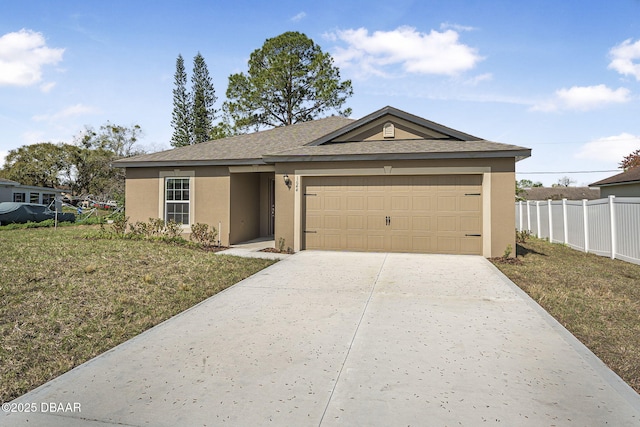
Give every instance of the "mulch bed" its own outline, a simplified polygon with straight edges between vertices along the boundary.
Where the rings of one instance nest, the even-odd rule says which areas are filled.
[[[266,248],[259,251],[260,252],[277,253],[284,254],[293,254],[293,251],[281,251],[275,248]]]

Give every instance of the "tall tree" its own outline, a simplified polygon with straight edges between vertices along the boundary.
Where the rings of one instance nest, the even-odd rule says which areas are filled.
[[[192,77],[192,112],[191,110],[192,121],[193,143],[200,143],[211,139],[210,135],[213,129],[213,122],[216,112],[214,105],[216,99],[214,87],[203,56],[199,52],[194,58],[194,65]]]
[[[327,111],[334,110],[344,116],[350,115],[351,109],[340,110],[347,98],[353,94],[351,80],[340,81],[340,70],[333,65],[333,59],[329,54],[323,53],[320,47],[304,34],[297,32],[286,32],[276,37],[266,40],[262,47],[252,52],[248,64],[248,74],[241,73],[230,75],[226,95],[228,99],[225,106],[237,129],[283,126],[315,119]]]
[[[173,100],[172,125],[174,131],[171,140],[171,145],[175,147],[190,145],[192,140],[191,115],[191,103],[190,94],[187,90],[187,76],[182,55],[179,55],[176,61],[176,70],[174,78]]]
[[[49,187],[56,187],[60,185],[63,180],[63,177],[71,174],[70,170],[72,165],[70,146],[67,144],[56,144],[49,142],[44,142],[30,145],[26,145],[10,151],[6,157],[3,169],[3,176],[8,179],[19,182],[25,185]]]

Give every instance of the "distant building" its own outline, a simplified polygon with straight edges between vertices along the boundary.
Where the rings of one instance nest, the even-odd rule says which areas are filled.
[[[619,197],[640,197],[640,166],[637,166],[619,174],[604,179],[589,185],[591,187],[596,187],[600,189],[602,198],[612,195]]]
[[[599,188],[579,187],[561,187],[534,187],[529,189],[525,189],[522,197],[526,200],[560,200],[564,199],[571,200],[592,200],[601,198],[601,192]]]
[[[62,191],[62,190],[52,188],[33,186],[29,186],[23,185],[18,182],[2,178],[0,178],[0,202],[9,202],[34,203],[48,205],[58,198],[59,201]]]

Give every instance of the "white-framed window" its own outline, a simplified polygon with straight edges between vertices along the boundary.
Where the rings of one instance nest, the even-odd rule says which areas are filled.
[[[30,203],[40,204],[40,194],[36,192],[31,192],[30,195]]]
[[[23,192],[16,192],[18,193],[13,193],[13,202],[22,203],[26,202],[25,201],[25,193]]]
[[[165,207],[164,211],[165,213],[164,220],[168,221],[172,220],[178,223],[186,225],[190,225],[190,203],[191,199],[190,184],[190,177],[165,177]]]

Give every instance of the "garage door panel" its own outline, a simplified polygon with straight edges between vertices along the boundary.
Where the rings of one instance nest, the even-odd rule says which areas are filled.
[[[371,231],[381,231],[385,230],[386,224],[385,217],[384,217],[380,215],[368,215],[367,218],[367,229]]]
[[[384,209],[384,201],[385,199],[383,195],[379,195],[381,196],[367,196],[367,211],[383,211]]]
[[[431,232],[433,229],[432,224],[433,218],[429,216],[413,216],[411,219],[412,223],[411,226],[411,230],[417,232]]]
[[[480,196],[460,196],[459,199],[459,210],[462,211],[480,212],[481,208],[481,203],[482,201]]]
[[[384,251],[385,249],[385,239],[383,235],[371,235],[367,236],[367,250],[370,251]]]
[[[323,228],[327,230],[340,230],[341,228],[341,218],[343,218],[339,215],[326,215],[325,214],[323,223],[321,228]]]
[[[459,239],[455,237],[450,237],[438,236],[436,242],[437,240],[436,252],[443,253],[454,254],[458,252],[458,243]]]
[[[457,197],[452,195],[453,196],[437,196],[437,211],[441,212],[446,211],[454,212],[457,211]]]
[[[471,217],[460,217],[460,231],[468,233],[471,232],[479,234],[482,230],[482,226],[480,218],[476,216]]]
[[[408,216],[402,216],[394,215],[390,221],[390,225],[391,230],[396,231],[411,231],[411,218]]]
[[[482,179],[481,175],[439,176],[420,176],[363,176],[341,177],[315,177],[303,179],[304,192],[317,194],[305,198],[303,225],[305,231],[310,230],[317,234],[304,233],[306,248],[406,252],[449,253],[482,253],[482,237],[468,237],[464,234],[482,234],[482,202],[481,191]]]
[[[394,211],[406,211],[410,209],[410,196],[406,195],[402,196],[397,196],[395,195],[391,197],[391,210]],[[395,194],[395,189],[394,192]]]
[[[427,196],[412,196],[412,211],[428,211],[432,210],[432,198]]]
[[[467,237],[467,238],[460,240],[460,246],[459,253],[464,254],[477,254],[481,253],[482,247],[482,237]]]
[[[440,233],[447,232],[454,232],[458,229],[457,225],[458,221],[458,218],[454,216],[437,216],[437,228],[436,232]]]
[[[366,217],[362,215],[348,215],[347,218],[347,228],[350,230],[365,230],[367,229],[366,222]]]

